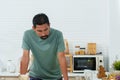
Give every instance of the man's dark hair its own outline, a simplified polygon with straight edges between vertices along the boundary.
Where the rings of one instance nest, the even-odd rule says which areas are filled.
[[[42,13],[38,14],[33,17],[33,25],[35,29],[36,27],[36,25],[41,25],[47,23],[49,26],[49,23],[50,25],[49,20],[46,14]]]

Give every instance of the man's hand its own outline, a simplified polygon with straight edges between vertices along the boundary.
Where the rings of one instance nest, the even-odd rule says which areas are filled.
[[[27,68],[28,70],[29,58],[29,51],[28,50],[24,50],[23,53],[23,54],[20,64],[20,74],[26,74],[28,72]]]
[[[64,79],[64,80],[68,80],[67,67],[66,61],[65,54],[64,52],[60,52],[59,54],[58,52],[58,58],[60,66]]]

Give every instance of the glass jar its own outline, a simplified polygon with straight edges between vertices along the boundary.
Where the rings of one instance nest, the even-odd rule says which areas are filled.
[[[80,48],[80,54],[83,55],[85,54],[85,48]]]
[[[15,65],[12,60],[8,60],[7,63],[7,72],[11,73],[15,73]]]
[[[75,46],[75,55],[79,55],[80,50],[80,46]]]

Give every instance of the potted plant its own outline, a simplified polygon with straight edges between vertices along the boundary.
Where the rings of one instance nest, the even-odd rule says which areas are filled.
[[[116,61],[113,63],[113,67],[115,71],[116,70],[120,71],[120,61],[118,61],[120,60]]]
[[[114,74],[116,75],[120,74],[120,60],[116,60],[113,64]]]

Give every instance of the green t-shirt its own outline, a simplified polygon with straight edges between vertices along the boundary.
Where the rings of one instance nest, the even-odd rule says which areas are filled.
[[[39,37],[35,32],[35,31],[31,29],[26,31],[25,32],[23,38],[22,48],[26,50],[31,50],[31,51],[33,55],[34,59],[30,68],[29,76],[40,78],[44,80],[56,80],[61,77],[61,72],[57,56],[58,52],[64,52],[65,48],[64,43],[62,32],[59,31],[52,28],[51,27],[49,36],[48,38],[44,40]]]

